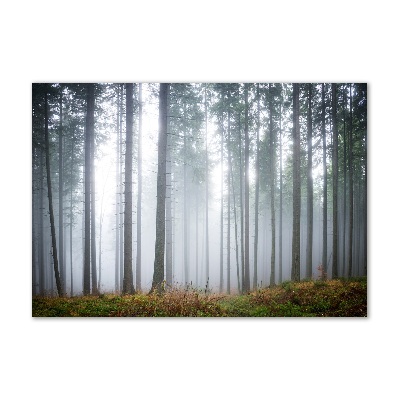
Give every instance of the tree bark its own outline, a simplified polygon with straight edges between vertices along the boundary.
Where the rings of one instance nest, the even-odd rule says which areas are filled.
[[[353,131],[352,133],[353,125],[353,107],[352,84],[350,84],[350,113],[349,136],[349,227],[348,250],[348,277],[353,277],[353,241],[354,219],[354,196],[353,173]]]
[[[254,247],[254,262],[253,285],[253,290],[257,290],[258,273],[257,275],[258,264],[258,244],[259,222],[259,175],[260,171],[259,162],[259,146],[260,124],[260,102],[259,83],[257,83],[257,125],[256,148],[256,153],[255,176],[255,224]]]
[[[136,274],[136,288],[139,292],[141,289],[141,275],[142,245],[142,118],[143,110],[142,95],[142,83],[139,83],[139,115],[138,138],[138,186],[137,209],[137,251]],[[168,261],[167,263],[167,272],[168,270]],[[167,274],[167,282],[168,280],[168,272]]]
[[[293,227],[292,250],[292,266],[291,277],[293,281],[300,281],[300,223],[301,201],[301,192],[300,169],[300,136],[299,113],[299,84],[294,83],[293,86]]]
[[[133,259],[132,220],[132,190],[133,170],[132,166],[133,162],[133,83],[126,83],[126,141],[125,164],[125,199],[124,222],[124,265],[123,294],[134,294],[133,275],[132,264]]]
[[[63,178],[63,123],[62,104],[63,106],[62,97],[63,96],[62,91],[63,88],[61,84],[59,107],[60,107],[60,121],[58,142],[59,146],[59,211],[59,258],[60,276],[62,288],[64,294],[66,291],[66,272],[64,262],[64,236],[63,232],[64,228],[63,213],[63,185],[64,187]]]
[[[273,112],[272,103],[271,84],[269,84],[268,96],[269,110],[269,121],[270,141],[269,145],[270,151],[270,167],[269,171],[270,175],[271,205],[271,265],[270,282],[270,286],[275,286],[275,242],[276,238],[275,227],[275,148],[275,144],[273,124]]]
[[[245,193],[245,272],[245,283],[244,292],[250,292],[250,267],[249,269],[250,257],[249,250],[250,246],[249,227],[250,223],[249,218],[249,157],[249,142],[248,121],[249,117],[248,90],[248,84],[245,84],[245,129]]]
[[[325,277],[328,269],[327,264],[327,180],[326,141],[326,137],[325,104],[325,85],[326,84],[322,83],[322,128],[323,150],[323,243],[322,266],[323,270],[322,273],[322,277]]]
[[[307,237],[306,260],[306,278],[311,280],[312,276],[312,258],[313,236],[313,185],[312,162],[313,164],[312,155],[312,85],[310,82],[307,86],[308,90],[308,97],[307,120],[307,166]]]
[[[57,249],[55,227],[52,194],[51,178],[50,167],[50,155],[49,144],[48,121],[48,95],[46,89],[45,94],[45,141],[46,163],[47,180],[48,194],[49,207],[50,221],[51,230],[52,246],[52,252],[54,264],[54,272],[56,283],[57,290],[59,297],[64,296],[59,271],[58,264]]]
[[[332,278],[334,279],[338,277],[338,143],[337,120],[337,93],[337,88],[335,82],[332,85],[332,118],[333,140],[333,153],[332,157],[333,171],[333,238],[332,271]]]
[[[164,278],[164,261],[165,239],[165,208],[166,186],[166,161],[167,139],[167,102],[169,86],[169,83],[160,83],[159,100],[159,128],[158,151],[158,162],[157,185],[157,198],[156,221],[156,232],[155,253],[153,278],[151,291],[162,291],[163,289],[162,285]]]

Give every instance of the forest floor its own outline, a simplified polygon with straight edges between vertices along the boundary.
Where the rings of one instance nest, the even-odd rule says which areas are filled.
[[[32,317],[39,317],[367,317],[367,278],[361,278],[347,280],[343,279],[320,281],[285,282],[277,286],[254,291],[246,295],[208,294],[193,289],[168,291],[163,294],[150,294],[140,293],[133,295],[102,294],[98,296],[81,296],[60,298],[54,297],[34,297],[32,305]]]

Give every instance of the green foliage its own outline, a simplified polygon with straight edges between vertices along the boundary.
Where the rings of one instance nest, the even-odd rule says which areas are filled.
[[[195,290],[179,290],[175,289],[161,294],[145,294],[141,293],[131,296],[122,296],[111,294],[103,294],[99,296],[92,296],[65,298],[34,297],[32,315],[36,317],[363,317],[367,316],[367,281],[365,277],[360,279],[320,281],[285,282],[279,286],[259,290],[246,295],[229,295],[205,294]]]

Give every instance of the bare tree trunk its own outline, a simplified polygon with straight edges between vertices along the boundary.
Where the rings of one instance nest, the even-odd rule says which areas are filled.
[[[271,203],[271,265],[270,282],[270,286],[275,286],[275,243],[276,239],[275,228],[275,146],[274,132],[273,128],[272,103],[271,84],[269,84],[268,96],[269,110],[269,121],[270,141],[269,145],[270,149],[270,173]]]
[[[142,94],[142,83],[139,83],[139,116],[138,139],[138,186],[137,209],[137,251],[136,274],[136,288],[139,292],[141,289],[141,273],[142,235],[142,227],[141,229],[142,221],[142,115],[143,111]],[[167,271],[168,269],[168,261],[167,263]],[[168,272],[167,274],[167,281],[168,279]]]
[[[254,248],[254,264],[253,285],[253,289],[256,290],[258,277],[257,273],[258,265],[257,266],[258,258],[258,245],[259,223],[259,174],[260,170],[259,163],[259,145],[260,123],[260,102],[259,83],[257,83],[257,126],[256,149],[256,154],[255,177],[255,225]]]
[[[120,280],[119,276],[120,262],[119,258],[120,250],[120,214],[119,195],[120,165],[120,147],[119,142],[120,120],[120,103],[119,88],[117,85],[117,120],[116,149],[116,196],[115,200],[116,206],[116,213],[115,230],[116,234],[115,255],[115,291],[118,292],[120,291]]]
[[[151,291],[157,290],[161,291],[163,290],[162,285],[164,278],[164,261],[165,239],[165,208],[166,186],[166,161],[167,139],[167,117],[168,111],[167,102],[169,86],[169,83],[160,83],[159,100],[159,129],[158,152],[158,163],[157,186],[157,199],[156,222],[156,233],[155,254],[153,279]]]
[[[64,236],[63,232],[64,228],[63,213],[63,185],[64,187],[63,178],[63,128],[62,99],[62,84],[61,89],[59,105],[60,109],[60,121],[58,143],[59,141],[59,206],[59,258],[60,276],[63,293],[67,292],[66,291],[66,274],[64,262]]]
[[[44,155],[43,149],[41,146],[39,155],[40,165],[39,170],[40,178],[39,201],[39,262],[39,294],[44,296],[45,286],[45,271],[44,264],[45,266],[44,245],[44,232],[43,215],[44,203],[43,199],[44,185],[44,173],[43,169],[44,159],[43,155]]]
[[[209,169],[208,162],[209,164],[208,157],[208,113],[207,90],[207,86],[205,85],[204,101],[205,109],[205,135],[206,157],[206,179],[205,177],[206,188],[205,199],[206,203],[205,218],[206,219],[205,224],[206,233],[205,234],[205,266],[206,272],[205,276],[206,282],[206,290],[208,290],[209,284]]]
[[[354,215],[354,195],[353,172],[353,140],[352,123],[353,125],[352,116],[352,107],[353,109],[352,100],[352,84],[350,84],[350,115],[349,138],[349,200],[349,227],[348,250],[348,277],[353,277],[353,245]]]
[[[343,239],[342,245],[343,249],[342,270],[342,276],[345,276],[346,254],[346,233],[347,223],[346,225],[347,219],[346,213],[347,199],[347,154],[346,131],[346,119],[347,99],[347,95],[346,93],[347,89],[347,85],[344,85],[343,94],[343,145],[344,149],[343,162],[344,180],[343,191],[343,236],[342,241]]]
[[[71,155],[70,178],[71,182],[70,195],[70,247],[70,271],[71,289],[70,287],[71,297],[72,297],[74,292],[73,279],[73,238],[72,234],[73,228],[73,183],[72,185],[73,179],[73,168],[75,160],[74,159],[74,150],[75,138],[73,135],[72,139],[71,150]]]
[[[90,295],[90,257],[91,259],[90,250],[90,189],[91,167],[91,137],[93,133],[94,117],[94,89],[93,84],[86,84],[87,94],[87,98],[86,103],[87,107],[86,114],[85,143],[85,209],[84,250],[84,270],[83,295]]]
[[[132,220],[132,188],[133,170],[132,166],[133,160],[133,83],[126,83],[126,141],[125,164],[125,199],[124,222],[124,265],[123,294],[134,294],[135,292],[133,281],[133,273],[132,266],[133,259]]]
[[[248,96],[248,85],[246,82],[244,91],[245,95],[245,273],[245,279],[244,292],[248,293],[250,290],[250,270],[249,266],[250,262],[249,246],[250,242],[249,231],[249,191],[249,148],[248,115],[249,111]]]
[[[95,202],[96,198],[95,191],[95,167],[94,163],[95,155],[95,145],[94,122],[94,106],[95,102],[94,95],[94,84],[91,84],[93,92],[92,97],[93,95],[92,103],[93,101],[93,122],[91,126],[90,142],[90,162],[91,166],[90,173],[90,192],[91,198],[90,202],[91,210],[91,215],[90,219],[91,223],[91,270],[92,290],[92,294],[98,294],[97,277],[97,262],[96,249],[96,219]]]
[[[293,281],[300,281],[300,221],[301,203],[300,158],[300,136],[299,113],[299,84],[294,83],[293,86],[293,227],[292,250],[292,266],[291,277]]]
[[[279,199],[280,204],[279,221],[279,283],[282,283],[282,274],[283,276],[282,265],[283,235],[283,225],[282,221],[283,213],[283,192],[282,188],[283,182],[282,170],[283,165],[282,152],[282,102],[280,108],[280,179],[280,188],[279,192],[280,192],[279,196],[280,200]]]
[[[332,117],[333,139],[333,153],[332,157],[333,171],[333,239],[332,272],[332,278],[334,279],[338,277],[338,143],[337,120],[337,112],[336,85],[334,82],[332,85]]]
[[[220,149],[221,161],[221,185],[220,190],[221,190],[220,213],[220,275],[219,292],[222,293],[223,289],[223,119],[221,122],[221,145]]]
[[[322,82],[322,128],[323,150],[323,253],[322,257],[323,277],[327,272],[328,267],[327,264],[327,172],[326,149],[326,137],[325,114],[325,86]]]
[[[231,197],[230,188],[230,183],[231,161],[231,156],[230,145],[231,147],[230,138],[230,109],[228,112],[228,137],[227,141],[228,155],[228,161],[227,184],[227,216],[228,220],[227,235],[227,293],[230,294],[230,287],[231,281],[230,272],[230,268],[231,243],[230,245],[231,239],[230,231],[231,229],[231,210],[230,195]]]
[[[312,258],[313,236],[313,189],[312,160],[312,84],[310,83],[307,85],[308,89],[308,98],[307,121],[307,142],[308,146],[307,167],[307,237],[306,260],[306,278],[311,280],[312,276]]]
[[[47,89],[45,95],[45,138],[46,160],[47,183],[48,191],[49,209],[51,230],[52,246],[52,252],[54,263],[54,272],[56,283],[57,290],[59,297],[65,296],[63,292],[59,273],[57,252],[56,237],[55,228],[53,207],[52,192],[51,182],[50,165],[49,137],[48,128],[48,100]]]

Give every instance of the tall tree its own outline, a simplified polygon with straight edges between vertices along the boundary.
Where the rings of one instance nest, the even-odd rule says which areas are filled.
[[[300,135],[299,112],[299,84],[295,83],[293,85],[293,227],[292,250],[292,264],[291,277],[293,281],[300,281],[300,223],[301,201],[301,188],[300,165]]]
[[[90,251],[90,200],[91,156],[91,140],[94,130],[94,105],[95,101],[94,96],[94,84],[86,84],[86,115],[85,138],[85,174],[84,181],[85,189],[84,212],[84,256],[83,291],[84,296],[90,294],[90,261],[91,256]]]
[[[337,88],[335,82],[332,85],[332,118],[333,140],[333,152],[332,156],[333,172],[333,238],[332,271],[332,278],[334,279],[338,277],[338,142],[337,119]]]
[[[136,288],[139,292],[141,289],[141,275],[142,243],[142,116],[143,112],[142,93],[142,83],[139,83],[139,109],[138,144],[138,186],[137,209],[137,251],[136,274]]]
[[[205,119],[205,139],[206,157],[205,180],[206,185],[205,202],[206,202],[205,217],[206,221],[205,222],[205,254],[206,286],[207,290],[209,286],[209,168],[208,145],[208,108],[207,87],[207,83],[204,86],[204,97]]]
[[[313,236],[313,177],[312,168],[313,164],[312,153],[312,83],[307,84],[308,94],[307,121],[307,236],[306,259],[306,278],[311,280],[312,274],[312,258]]]
[[[354,218],[354,195],[353,172],[353,86],[354,85],[350,84],[350,112],[349,135],[349,226],[348,249],[348,277],[353,277],[353,240]]]
[[[51,176],[50,169],[50,153],[48,119],[48,98],[47,87],[45,90],[45,142],[46,164],[46,168],[47,182],[48,192],[49,210],[51,231],[52,245],[53,264],[57,290],[59,296],[62,297],[64,294],[62,287],[61,282],[58,265],[57,249],[55,227],[52,194]]]
[[[167,140],[167,102],[169,86],[169,83],[161,83],[159,93],[159,127],[158,150],[158,161],[157,184],[157,198],[156,221],[156,232],[155,253],[153,278],[151,291],[163,291],[162,284],[164,278],[164,261],[165,239],[165,208],[166,186],[166,162]]]
[[[326,84],[322,83],[322,129],[323,151],[323,251],[322,258],[323,278],[326,274],[328,269],[327,262],[327,159],[326,136],[326,120],[325,89],[325,85]]]
[[[269,131],[270,135],[269,146],[270,152],[269,156],[270,160],[269,167],[270,182],[271,219],[271,265],[270,282],[270,286],[275,286],[275,242],[276,238],[275,229],[275,141],[274,137],[273,116],[273,108],[272,103],[273,95],[271,85],[269,83],[268,90],[269,119]]]
[[[254,247],[254,262],[253,285],[253,290],[257,290],[257,284],[258,276],[257,272],[258,266],[258,245],[259,223],[259,176],[260,172],[259,157],[260,139],[259,141],[260,131],[260,92],[259,83],[257,83],[257,118],[256,149],[255,172],[255,222]]]
[[[249,130],[248,126],[249,120],[249,113],[248,90],[248,85],[249,84],[245,83],[244,93],[245,97],[245,126],[244,130],[245,136],[245,256],[244,273],[245,277],[244,286],[244,292],[250,292],[250,270],[249,266],[250,262],[249,247],[250,249],[249,232],[249,228],[250,224],[249,217],[249,177],[250,173],[249,164]]]
[[[132,223],[132,202],[133,158],[133,83],[126,83],[126,140],[125,163],[125,199],[124,222],[124,263],[123,294],[134,294],[133,275],[132,264],[133,254]]]
[[[223,142],[224,135],[223,130],[223,120],[221,117],[220,135],[221,133],[220,154],[221,170],[220,189],[221,193],[220,208],[220,273],[219,292],[222,293],[223,289],[223,201],[224,203],[223,194],[223,183],[224,179],[223,164],[224,159]]]
[[[59,214],[59,253],[60,275],[62,288],[64,293],[66,292],[66,272],[64,264],[64,223],[63,218],[64,214],[63,203],[64,190],[63,173],[63,112],[63,85],[60,85],[60,95],[59,104],[60,112],[59,110],[60,122],[58,139],[59,149]]]
[[[116,126],[117,130],[116,135],[116,194],[115,202],[116,208],[115,214],[116,216],[115,227],[116,238],[115,255],[115,291],[118,292],[120,291],[120,279],[119,275],[120,269],[120,262],[119,258],[120,252],[120,206],[119,201],[120,197],[119,194],[120,164],[119,160],[120,158],[119,134],[120,128],[120,96],[119,87],[118,84],[116,88],[117,96],[117,103]]]
[[[97,271],[96,240],[96,207],[95,209],[96,201],[95,172],[95,167],[94,163],[95,159],[95,144],[94,121],[94,116],[93,118],[93,122],[91,126],[90,137],[90,214],[90,218],[91,226],[90,230],[91,238],[91,271],[92,291],[93,295],[98,293],[97,275]],[[94,114],[94,106],[95,102],[94,93],[94,86],[92,83],[93,89],[93,116]]]

